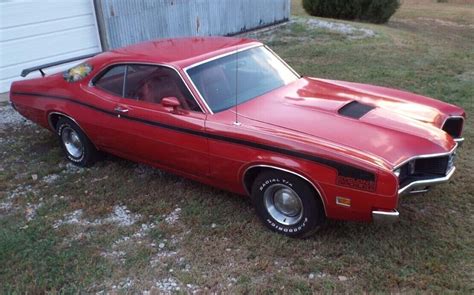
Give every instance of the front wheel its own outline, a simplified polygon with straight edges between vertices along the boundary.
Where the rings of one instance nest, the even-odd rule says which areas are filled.
[[[251,197],[258,215],[265,225],[272,230],[285,235],[295,237],[303,237],[311,235],[319,229],[325,220],[324,208],[320,197],[311,185],[304,180],[294,175],[278,171],[264,171],[258,175],[253,184]]]
[[[66,154],[66,158],[76,165],[81,167],[85,167],[89,166],[94,163],[97,158],[98,152],[94,146],[77,124],[71,120],[63,117],[58,120],[56,128],[60,143],[62,147]]]

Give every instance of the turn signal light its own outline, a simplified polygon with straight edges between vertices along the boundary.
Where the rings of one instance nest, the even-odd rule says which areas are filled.
[[[337,196],[339,197],[336,197],[336,204],[340,206],[349,207],[351,207],[351,199],[349,198],[341,197]]]

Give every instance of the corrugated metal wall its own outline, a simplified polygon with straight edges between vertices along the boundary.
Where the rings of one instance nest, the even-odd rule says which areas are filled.
[[[104,47],[109,48],[115,48],[147,40],[170,37],[193,36],[228,35],[288,20],[290,13],[290,0],[95,0]]]

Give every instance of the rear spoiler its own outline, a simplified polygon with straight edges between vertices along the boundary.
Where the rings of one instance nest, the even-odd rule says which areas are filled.
[[[45,74],[43,70],[43,69],[53,67],[59,65],[68,63],[80,60],[89,58],[95,56],[101,52],[96,52],[98,53],[89,54],[72,58],[67,59],[38,66],[29,68],[22,70],[21,75],[21,77],[25,77],[32,72],[37,71],[39,71],[44,78]]]

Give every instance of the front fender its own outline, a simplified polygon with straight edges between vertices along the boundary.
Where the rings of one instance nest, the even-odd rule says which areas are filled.
[[[327,217],[332,219],[370,221],[372,218],[372,211],[377,210],[392,210],[396,208],[398,204],[398,181],[391,171],[385,171],[378,169],[375,170],[376,176],[376,184],[375,191],[368,191],[344,186],[338,183],[337,178],[337,171],[333,168],[318,164],[281,157],[273,156],[265,160],[256,161],[242,166],[239,173],[242,184],[247,193],[250,194],[249,178],[253,172],[257,173],[262,169],[273,169],[297,175],[312,185],[315,190],[321,197]],[[336,201],[338,197],[346,198],[351,200],[351,204],[349,207],[340,205]]]

